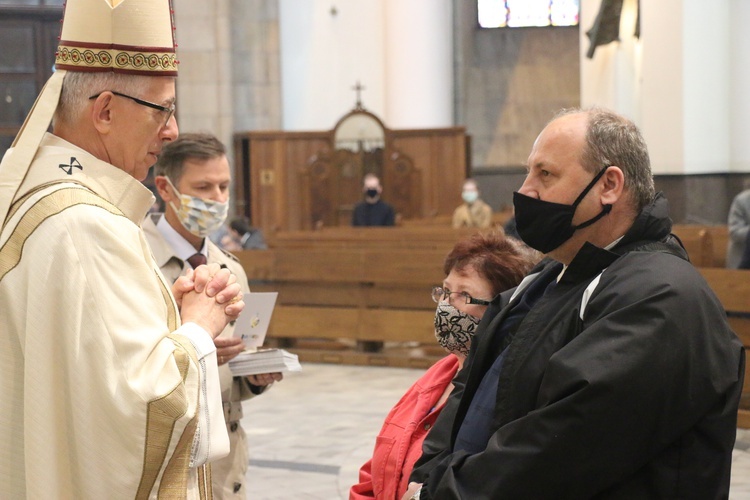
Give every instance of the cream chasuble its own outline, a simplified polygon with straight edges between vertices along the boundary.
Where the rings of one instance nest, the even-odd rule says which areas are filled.
[[[222,414],[215,350],[209,334],[192,322],[181,326],[175,302],[155,263],[139,225],[153,199],[151,193],[130,175],[47,133],[0,234],[0,469],[0,498],[210,498],[210,481],[201,465],[228,452],[228,442]]]

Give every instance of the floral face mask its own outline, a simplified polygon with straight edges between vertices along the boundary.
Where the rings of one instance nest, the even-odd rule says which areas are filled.
[[[470,344],[479,323],[479,319],[460,311],[445,301],[441,301],[437,307],[435,318],[435,333],[438,343],[444,348],[452,353],[467,356],[469,352]]]
[[[180,200],[179,208],[171,201],[170,205],[175,212],[182,225],[192,234],[199,237],[206,237],[220,228],[226,219],[228,210],[228,201],[224,203],[204,199],[188,195],[180,194],[168,177],[167,181],[178,196]]]

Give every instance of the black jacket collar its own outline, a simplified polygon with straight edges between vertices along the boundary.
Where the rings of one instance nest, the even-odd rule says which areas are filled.
[[[672,227],[672,222],[668,215],[668,203],[663,193],[659,192],[651,203],[645,207],[635,219],[633,224],[614,248],[606,250],[586,242],[574,258],[561,279],[561,283],[571,283],[580,281],[594,276],[610,265],[618,258],[625,253],[649,242],[666,242]]]

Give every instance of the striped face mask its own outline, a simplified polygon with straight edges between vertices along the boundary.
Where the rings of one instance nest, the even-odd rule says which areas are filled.
[[[220,228],[226,219],[228,211],[228,201],[224,203],[204,199],[188,195],[180,194],[168,177],[167,181],[178,196],[180,200],[179,208],[171,201],[170,205],[175,212],[179,220],[186,230],[192,234],[199,237],[206,237]]]

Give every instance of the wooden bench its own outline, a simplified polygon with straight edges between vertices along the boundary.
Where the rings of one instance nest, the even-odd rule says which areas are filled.
[[[438,348],[434,336],[433,325],[435,305],[430,296],[431,286],[441,283],[443,277],[442,266],[447,251],[427,249],[330,247],[324,246],[313,248],[280,248],[258,251],[245,251],[236,253],[251,280],[251,289],[255,291],[279,291],[279,297],[269,331],[269,337],[278,341],[281,346],[293,347],[302,360],[359,364],[419,367],[426,368],[446,354]]]
[[[714,268],[701,268],[699,270],[719,299],[727,312],[730,325],[745,346],[746,356],[750,353],[750,270],[734,270]],[[744,428],[750,428],[750,369],[746,369],[743,392],[738,419],[738,426]]]
[[[451,227],[452,223],[452,215],[435,215],[437,216],[424,218],[410,219],[402,219],[400,225],[407,227],[423,227],[427,226],[440,227]],[[503,227],[512,216],[513,214],[512,210],[506,210],[508,209],[497,212],[493,212],[492,217],[492,225],[496,227]]]
[[[727,226],[723,225],[710,226],[708,225],[686,224],[677,224],[672,227],[672,232],[680,238],[687,251],[692,263],[697,267],[717,267],[721,268],[725,267],[725,260],[728,241],[728,231]]]
[[[268,336],[282,346],[292,346],[304,361],[396,366],[427,367],[445,354],[434,340],[433,325],[435,305],[429,295],[430,287],[441,282],[443,260],[456,241],[473,231],[455,231],[449,228],[427,230],[410,228],[333,229],[321,231],[278,234],[273,249],[237,252],[237,256],[247,273],[254,291],[279,291],[279,298]],[[717,262],[712,248],[713,238],[725,228],[709,229],[705,226],[675,226],[677,231],[695,263],[708,264],[698,269],[718,296],[728,314],[731,326],[741,339],[746,350],[750,349],[750,271],[729,270],[711,266]],[[738,426],[750,428],[750,371],[748,369]]]
[[[365,248],[408,249],[424,250],[431,249],[443,250],[447,253],[459,239],[475,233],[477,229],[453,229],[449,226],[416,225],[405,227],[337,227],[323,228],[317,231],[290,231],[278,233],[267,238],[269,247],[282,249],[297,248]]]

